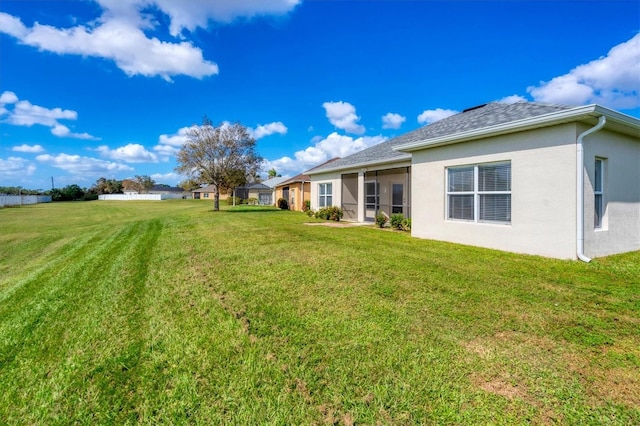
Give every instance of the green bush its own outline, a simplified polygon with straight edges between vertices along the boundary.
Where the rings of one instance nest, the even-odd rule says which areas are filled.
[[[401,213],[395,213],[390,216],[390,224],[393,229],[402,230],[402,224],[405,219],[404,215]]]
[[[387,222],[387,216],[382,213],[380,213],[375,216],[375,220],[376,226],[380,227],[378,228],[383,228]]]
[[[325,207],[320,209],[313,215],[317,218],[328,220],[339,221],[343,216],[343,212],[341,208],[334,206],[329,207]]]
[[[302,208],[304,212],[307,212],[311,210],[311,204],[310,200],[305,200],[303,204]]]
[[[246,201],[247,204],[252,205],[257,205],[258,203],[258,199],[254,197],[251,197],[246,200]]]
[[[247,204],[247,200],[237,197],[235,197],[235,205]],[[227,205],[232,206],[234,205],[234,198],[233,196],[229,196],[227,199]]]
[[[409,218],[405,218],[402,222],[402,230],[407,231],[411,231],[411,219]]]
[[[281,209],[285,210],[289,209],[289,204],[287,200],[283,198],[279,198],[277,202],[277,206]]]
[[[315,212],[311,209],[309,209],[311,208],[307,209],[305,213],[310,217],[314,217],[315,216]]]

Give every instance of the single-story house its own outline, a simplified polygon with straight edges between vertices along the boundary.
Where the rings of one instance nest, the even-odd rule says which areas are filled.
[[[191,191],[193,199],[201,199],[213,201],[215,196],[215,185],[208,185]],[[225,200],[228,198],[229,194],[225,192],[221,191],[219,200]]]
[[[289,179],[289,177],[286,177],[278,176],[276,177],[270,178],[261,182],[262,184],[267,186],[271,189],[272,193],[270,200],[269,205],[275,205],[277,200],[276,193],[276,187],[282,182]]]
[[[168,185],[157,184],[152,186],[148,192],[150,194],[159,194],[164,196],[164,199],[181,199],[186,198],[191,194],[180,187],[172,187]]]
[[[250,199],[255,199],[259,205],[273,205],[272,197],[273,189],[265,184],[253,182],[245,185],[234,189],[233,194],[236,198],[238,198],[245,200]]]
[[[311,182],[309,176],[305,174],[299,174],[286,180],[275,187],[275,200],[283,199],[287,200],[290,210],[303,211],[304,200],[310,200],[310,188]]]
[[[303,211],[303,207],[306,200],[310,200],[311,192],[310,193],[311,183],[309,175],[304,173],[302,173],[290,178],[289,178],[276,185],[275,190],[275,199],[277,200],[281,198],[286,199],[288,202],[290,210]],[[336,161],[340,158],[336,157],[329,160],[328,161],[317,166],[313,169],[321,167]]]
[[[591,258],[640,249],[640,120],[598,105],[575,107],[527,102],[510,104],[494,102],[475,107],[307,172],[311,180],[311,202],[313,210],[330,204],[342,207],[346,219],[360,222],[371,221],[380,213],[387,215],[399,213],[412,218],[412,236],[558,258],[581,259],[587,261]]]

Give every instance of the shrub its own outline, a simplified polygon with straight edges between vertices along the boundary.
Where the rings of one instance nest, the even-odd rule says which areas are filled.
[[[404,215],[400,213],[395,213],[390,216],[390,224],[393,229],[401,230],[402,228],[402,224],[405,219]]]
[[[246,204],[247,202],[248,201],[239,197],[235,197],[235,205],[237,205]],[[234,205],[234,198],[233,196],[229,196],[227,199],[227,205],[232,206]]]
[[[407,231],[411,231],[411,219],[409,218],[405,218],[402,222],[402,230]]]
[[[247,204],[252,205],[257,205],[258,203],[258,199],[254,197],[251,197],[246,200],[246,201]]]
[[[380,213],[375,216],[375,220],[376,226],[378,226],[380,228],[384,227],[387,221],[387,216],[382,213]]]
[[[311,204],[310,200],[305,200],[303,204],[302,208],[304,212],[307,212],[311,210]]]
[[[321,219],[339,221],[343,216],[343,212],[341,208],[334,206],[329,207],[325,207],[320,209],[314,213],[314,216]]]
[[[281,209],[286,210],[284,209],[289,209],[289,204],[287,200],[283,198],[279,198],[277,202],[277,206]]]
[[[306,210],[306,212],[307,216],[312,217],[316,216],[315,215],[315,212],[311,209],[310,208]]]

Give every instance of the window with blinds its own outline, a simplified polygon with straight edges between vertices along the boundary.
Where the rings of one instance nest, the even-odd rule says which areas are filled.
[[[511,223],[511,162],[502,162],[460,167],[447,168],[447,218],[453,220],[461,220],[479,222]]]

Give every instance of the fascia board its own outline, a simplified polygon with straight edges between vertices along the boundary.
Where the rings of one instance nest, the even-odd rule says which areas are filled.
[[[579,107],[544,115],[483,128],[457,134],[433,138],[399,146],[393,149],[404,152],[410,152],[433,147],[447,145],[520,131],[528,130],[568,122],[574,121],[591,116],[596,117],[604,115],[614,120],[632,127],[640,127],[640,120],[594,104],[585,106]]]
[[[412,159],[410,154],[399,156],[391,159],[371,161],[367,162],[356,163],[349,165],[342,166],[318,170],[317,172],[311,171],[302,172],[310,176],[341,171],[359,169],[386,164],[390,164],[401,163]]]

